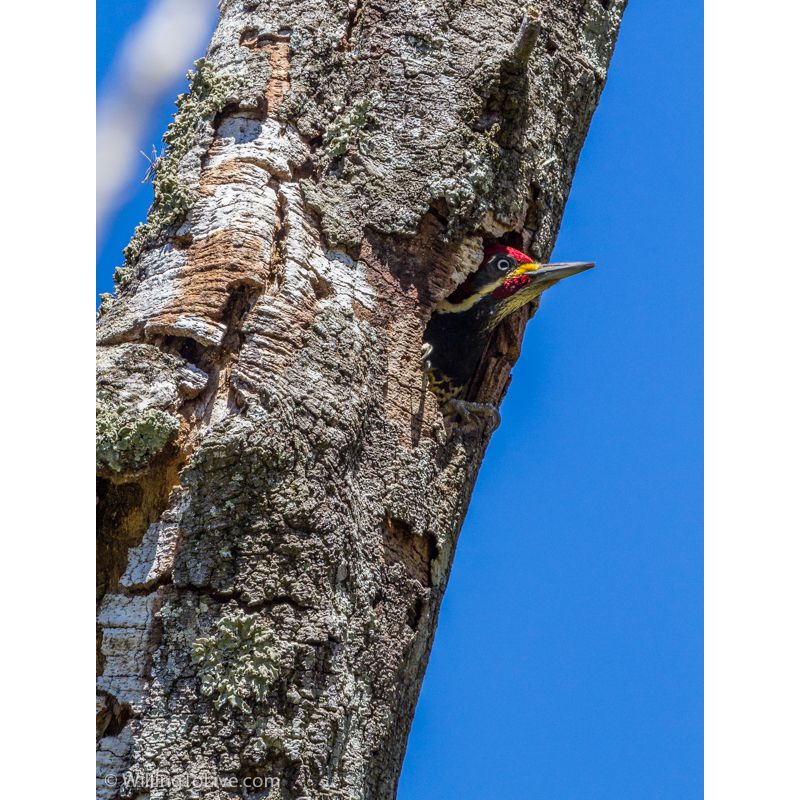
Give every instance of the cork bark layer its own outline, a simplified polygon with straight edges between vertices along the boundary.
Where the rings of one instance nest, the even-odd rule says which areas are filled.
[[[500,240],[545,260],[553,247],[577,158],[601,92],[624,5],[623,0],[543,0],[528,10],[508,0],[351,0],[222,0],[219,24],[165,138],[169,147],[154,167],[154,203],[147,221],[137,230],[117,274],[117,293],[103,303],[98,328],[98,795],[110,798],[392,798],[460,528],[490,432],[488,421],[454,422],[444,418],[420,371],[422,336],[433,307],[479,265],[485,244]],[[471,400],[501,402],[531,309],[503,321],[470,388]]]

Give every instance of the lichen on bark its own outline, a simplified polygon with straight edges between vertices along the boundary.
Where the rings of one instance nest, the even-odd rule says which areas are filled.
[[[276,665],[277,656],[271,631],[257,617],[238,611],[220,617],[212,634],[195,640],[192,651],[192,659],[197,668],[201,694],[213,697],[214,706],[219,710],[226,704],[239,709],[246,714],[252,714],[252,703],[266,700],[270,688],[278,676]]]
[[[191,179],[187,178],[185,160],[192,149],[202,143],[204,136],[217,114],[236,99],[237,80],[229,75],[219,75],[207,59],[199,59],[195,64],[195,69],[186,73],[189,84],[188,92],[180,95],[176,100],[177,110],[163,137],[166,151],[151,164],[153,191],[153,201],[146,222],[138,226],[131,241],[124,251],[127,265],[135,262],[142,249],[156,240],[164,230],[181,222],[191,207],[192,199]],[[114,273],[117,286],[124,288],[130,281],[130,271],[123,268]]]
[[[275,778],[279,798],[393,798],[406,742],[461,524],[491,429],[446,421],[423,379],[420,352],[424,328],[434,305],[478,266],[486,243],[502,240],[543,259],[551,251],[581,145],[604,81],[624,2],[542,0],[533,16],[508,0],[372,3],[225,0],[209,50],[167,136],[171,148],[156,170],[156,197],[146,230],[135,237],[119,296],[98,321],[98,376],[103,408],[99,549],[98,793],[113,798],[106,776],[210,773],[216,779]],[[500,325],[469,391],[471,399],[498,404],[505,391],[529,313],[522,309]],[[164,423],[126,449],[119,443],[146,420]],[[151,797],[189,798],[189,791],[172,782]],[[205,798],[231,797],[217,785]]]
[[[96,458],[100,469],[107,468],[119,473],[125,471],[134,472],[142,468],[174,438],[180,429],[180,420],[166,412],[156,409],[147,409],[141,412],[133,411],[116,405],[100,394],[97,404],[97,413]]]

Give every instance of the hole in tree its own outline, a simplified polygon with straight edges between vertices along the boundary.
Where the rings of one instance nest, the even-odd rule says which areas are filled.
[[[195,340],[189,337],[185,337],[169,335],[165,335],[160,341],[159,345],[163,351],[178,355],[186,361],[191,364],[202,369],[201,364],[205,359],[207,348]]]
[[[424,608],[424,603],[422,598],[417,597],[412,605],[407,609],[406,620],[408,626],[415,631],[418,629],[419,624]]]
[[[105,710],[106,718],[102,736],[118,736],[122,731],[132,717],[132,709],[127,703],[121,703],[115,698],[110,695],[106,697],[106,706]]]

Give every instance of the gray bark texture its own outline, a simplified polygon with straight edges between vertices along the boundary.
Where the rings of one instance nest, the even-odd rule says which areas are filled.
[[[154,168],[154,201],[147,222],[138,228],[116,275],[117,293],[103,301],[98,327],[98,795],[110,798],[393,798],[459,532],[491,429],[488,421],[450,422],[426,390],[420,360],[422,335],[433,307],[480,264],[484,246],[499,239],[546,261],[554,243],[577,159],[604,82],[625,0],[542,0],[528,10],[508,0],[222,0],[218,28],[165,137],[168,147]],[[500,403],[532,308],[501,323],[470,390],[471,400]]]

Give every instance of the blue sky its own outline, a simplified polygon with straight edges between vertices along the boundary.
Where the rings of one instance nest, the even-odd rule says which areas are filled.
[[[411,736],[399,791],[400,800],[506,797],[552,800],[691,800],[702,797],[702,4],[697,0],[631,0],[607,83],[578,167],[553,260],[596,260],[598,267],[551,290],[529,328],[502,413],[503,423],[489,446],[462,534]],[[152,189],[135,183],[98,249],[98,291],[110,291],[112,272],[135,224],[145,217]],[[98,2],[98,80],[103,79],[121,37],[142,12],[145,0]],[[140,149],[158,142],[185,82],[180,74]]]

